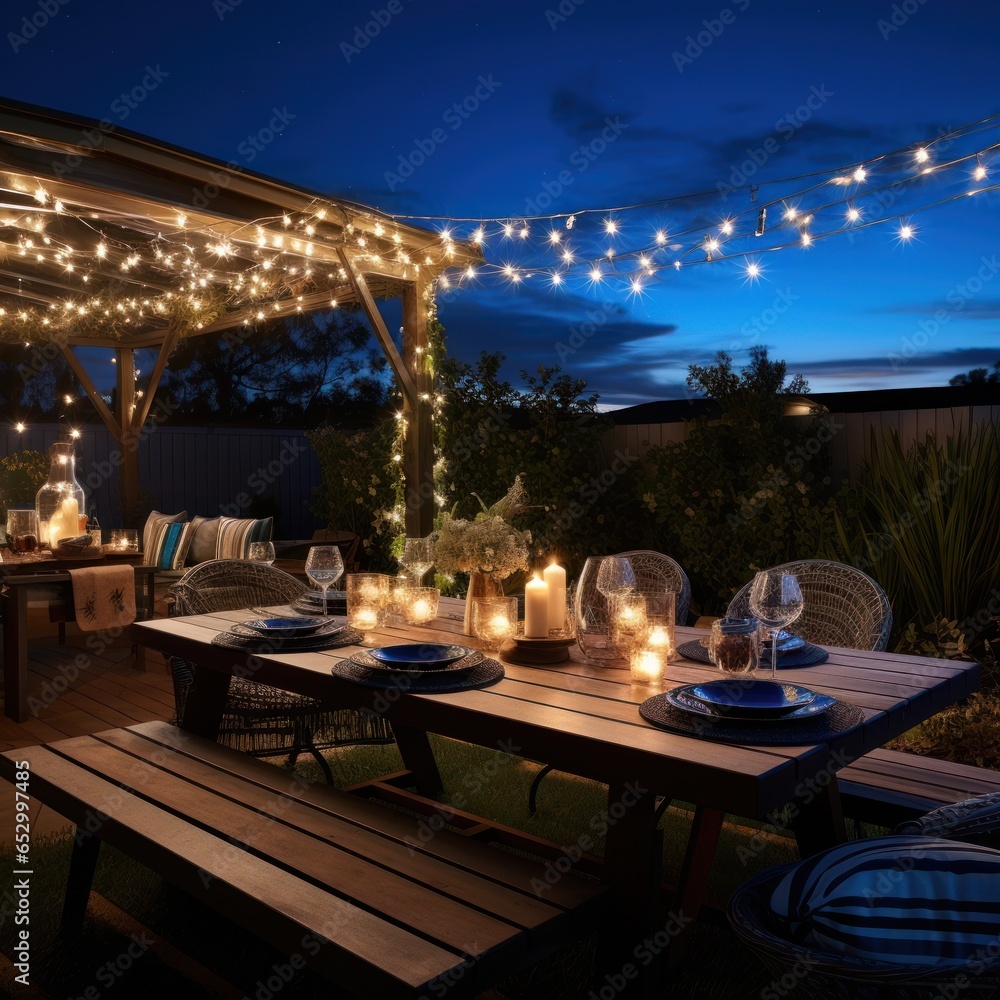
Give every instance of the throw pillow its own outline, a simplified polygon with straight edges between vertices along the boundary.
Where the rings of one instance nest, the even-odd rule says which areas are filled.
[[[191,520],[192,539],[188,553],[188,559],[191,564],[196,564],[215,559],[218,546],[218,534],[221,521],[221,517],[209,518],[197,516]]]
[[[162,525],[170,523],[181,523],[187,521],[187,512],[183,511],[172,515],[159,512],[154,510],[148,516],[142,534],[142,550],[147,565],[154,565],[151,553],[152,547],[159,530]]]
[[[161,525],[153,543],[151,550],[146,553],[147,564],[165,570],[178,570],[183,566],[190,544],[192,536],[191,522],[169,523]]]
[[[250,543],[258,541],[271,541],[273,522],[273,518],[255,519],[241,519],[221,517],[215,559],[244,559],[248,557]]]
[[[1000,916],[1000,851],[964,843],[927,837],[890,836],[853,842],[821,853],[798,864],[781,880],[772,893],[771,908],[788,923],[792,938],[808,946],[815,946],[826,952],[902,966],[962,966],[981,948],[986,955],[995,947]]]

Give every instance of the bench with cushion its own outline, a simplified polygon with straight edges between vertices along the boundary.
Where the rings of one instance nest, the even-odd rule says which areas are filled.
[[[62,922],[70,930],[83,920],[101,840],[113,845],[230,919],[355,994],[390,998],[436,995],[472,996],[588,934],[606,907],[602,884],[571,871],[551,885],[544,863],[481,841],[481,827],[464,836],[445,828],[427,836],[427,828],[439,826],[371,800],[297,778],[287,772],[164,723],[150,723],[0,754],[1,775],[13,782],[16,761],[29,761],[32,794],[78,825]]]

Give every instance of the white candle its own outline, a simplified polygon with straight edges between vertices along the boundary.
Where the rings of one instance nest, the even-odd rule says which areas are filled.
[[[566,605],[566,573],[565,569],[553,561],[544,571],[543,576],[544,582],[549,586],[548,603],[548,626],[552,629],[561,629],[565,627]]]
[[[78,526],[79,514],[79,505],[76,497],[65,497],[49,521],[49,535],[48,540],[51,548],[55,549],[61,539],[75,537],[79,534]]]
[[[526,638],[547,638],[548,631],[549,586],[536,574],[532,580],[527,583],[525,593],[525,625],[524,634]]]

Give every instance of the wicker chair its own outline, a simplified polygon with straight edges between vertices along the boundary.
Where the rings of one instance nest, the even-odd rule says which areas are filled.
[[[259,757],[288,755],[292,767],[303,750],[313,755],[330,784],[334,780],[321,750],[343,745],[393,743],[391,728],[386,720],[350,709],[332,709],[317,700],[233,676],[220,727],[218,742]],[[215,560],[199,564],[187,572],[168,592],[171,615],[205,614],[256,606],[289,604],[307,590],[304,584],[285,572],[265,564],[238,560]],[[182,717],[186,697],[194,678],[190,663],[173,657],[170,662],[178,719]]]
[[[862,571],[838,562],[811,559],[786,563],[773,568],[793,573],[797,576],[803,596],[803,612],[788,630],[812,643],[876,651],[886,650],[892,625],[891,606],[882,588]],[[733,598],[727,610],[729,616],[750,617],[749,598],[752,583],[747,583]]]
[[[791,941],[782,920],[769,907],[772,893],[785,874],[796,866],[792,864],[763,871],[742,884],[730,898],[727,916],[736,936],[754,952],[778,981],[793,979],[801,994],[815,1000],[937,1000],[950,996],[993,999],[1000,994],[1000,955],[983,956],[972,975],[969,969],[944,969],[907,967],[837,954],[823,953],[803,942]],[[921,818],[898,826],[896,833],[967,841],[995,848],[1000,830],[1000,795],[988,794],[934,810]],[[961,988],[956,991],[956,975],[966,973]]]
[[[675,605],[675,623],[681,625],[687,624],[692,591],[689,580],[681,565],[669,556],[652,550],[630,550],[617,555],[628,557],[640,590],[654,591],[658,588],[673,590],[676,594]],[[553,765],[545,765],[536,773],[529,790],[528,806],[531,816],[537,812],[537,792],[542,781],[553,769]],[[588,604],[596,593],[584,594],[584,600]],[[591,582],[596,586],[596,575]]]

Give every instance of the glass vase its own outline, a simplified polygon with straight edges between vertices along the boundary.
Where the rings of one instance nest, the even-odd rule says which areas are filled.
[[[80,514],[86,510],[84,489],[76,479],[74,445],[69,442],[56,442],[49,450],[50,472],[47,480],[37,492],[35,505],[40,545],[47,545],[55,551],[61,539],[80,536]]]
[[[474,570],[469,577],[469,585],[465,603],[463,632],[468,635],[474,635],[472,616],[473,602],[480,599],[495,598],[500,598],[504,596],[501,583],[490,575]]]
[[[605,557],[595,556],[587,559],[577,583],[574,600],[574,614],[577,643],[588,662],[598,666],[621,666],[627,662],[616,639],[616,632],[613,606],[614,596],[610,598],[598,589],[598,574]]]

